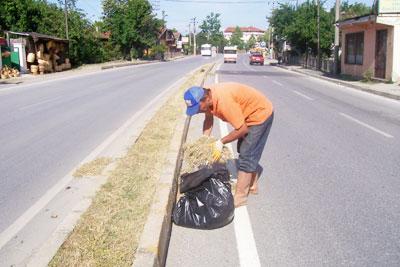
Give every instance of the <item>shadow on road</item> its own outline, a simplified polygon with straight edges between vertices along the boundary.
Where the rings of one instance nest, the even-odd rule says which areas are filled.
[[[260,66],[260,71],[256,70],[252,71],[243,71],[223,70],[218,70],[217,72],[218,74],[229,75],[235,75],[254,76],[272,76],[287,77],[291,76],[290,73],[278,72],[269,71],[261,70],[265,67]]]

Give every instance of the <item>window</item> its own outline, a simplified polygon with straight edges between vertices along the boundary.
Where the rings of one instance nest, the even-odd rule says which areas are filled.
[[[346,34],[346,40],[345,51],[346,49],[345,62],[347,64],[353,64],[362,65],[363,63],[363,59],[364,37],[364,32],[357,32],[359,33],[354,33]]]
[[[224,54],[236,54],[237,51],[235,50],[224,50]]]

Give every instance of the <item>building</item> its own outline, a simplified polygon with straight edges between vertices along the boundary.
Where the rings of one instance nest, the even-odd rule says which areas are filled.
[[[395,82],[400,80],[400,7],[398,0],[379,0],[376,6],[374,14],[346,19],[337,23],[341,32],[341,73],[357,77],[372,75],[373,78],[382,79]]]
[[[182,44],[181,39],[182,41],[182,35],[179,33],[173,31],[173,30],[165,28],[161,28],[159,34],[157,44],[166,46],[166,50],[163,56],[165,58],[171,58],[180,55],[182,51]]]
[[[247,42],[250,38],[252,35],[257,39],[258,36],[263,36],[265,32],[265,31],[262,30],[258,28],[250,26],[251,27],[240,27],[241,32],[242,30],[243,35],[242,40],[245,42]],[[232,35],[235,31],[236,27],[227,27],[224,31],[223,36],[224,34],[225,39],[230,40],[230,39]]]

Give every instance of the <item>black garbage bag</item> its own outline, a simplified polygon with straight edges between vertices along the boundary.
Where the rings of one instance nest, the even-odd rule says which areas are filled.
[[[229,172],[226,170],[221,170],[210,175],[208,179],[199,186],[186,192],[175,205],[172,216],[175,224],[185,227],[199,229],[214,229],[222,227],[230,223],[234,217],[234,207],[233,198],[229,181]]]
[[[179,189],[181,194],[182,194],[192,189],[194,189],[201,185],[204,181],[208,180],[214,173],[217,173],[222,171],[227,170],[226,164],[216,163],[213,164],[202,168],[194,172],[190,173],[185,173],[181,175],[180,184]]]

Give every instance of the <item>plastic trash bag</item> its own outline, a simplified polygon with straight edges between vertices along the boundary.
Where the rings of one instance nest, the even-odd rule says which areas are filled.
[[[185,173],[181,175],[180,184],[179,189],[181,194],[186,192],[199,186],[205,181],[209,179],[212,175],[213,173],[217,173],[221,171],[227,170],[226,164],[223,164],[215,163],[211,165],[206,167],[201,168],[201,169],[191,173]]]
[[[172,216],[175,224],[185,227],[199,229],[214,229],[222,227],[230,223],[234,217],[234,204],[229,181],[229,173],[226,169],[213,173],[199,186],[186,192],[175,205]]]

